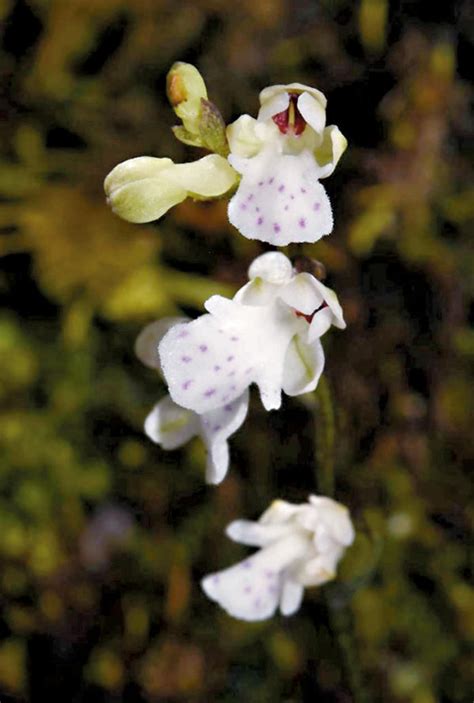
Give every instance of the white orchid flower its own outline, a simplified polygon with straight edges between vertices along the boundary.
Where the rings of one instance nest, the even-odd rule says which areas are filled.
[[[208,313],[191,322],[175,325],[166,333],[158,347],[163,371],[172,399],[181,406],[200,414],[212,411],[239,398],[253,382],[257,384],[264,407],[268,410],[280,408],[281,402],[281,391],[293,397],[314,390],[324,367],[324,354],[319,337],[333,324],[341,329],[345,327],[342,310],[334,292],[325,286],[309,273],[295,273],[289,259],[280,252],[269,252],[255,259],[249,270],[250,282],[237,292],[232,300],[219,296],[213,296],[204,303]]]
[[[236,182],[238,177],[225,158],[216,154],[211,154],[191,163],[175,164],[170,158],[157,158],[144,156],[133,158],[119,164],[109,173],[104,182],[104,187],[108,202],[114,212],[125,220],[136,223],[143,223],[158,219],[172,207],[190,197],[197,199],[211,199],[225,194]]]
[[[329,498],[311,495],[307,503],[295,505],[281,500],[276,500],[257,522],[238,520],[229,524],[225,532],[231,539],[239,543],[260,548],[258,552],[236,565],[222,571],[206,576],[202,581],[202,587],[207,596],[218,603],[227,613],[242,620],[253,621],[263,620],[272,616],[279,605],[282,615],[292,615],[300,607],[305,587],[321,585],[335,577],[337,565],[345,550],[354,540],[354,530],[347,508]]]
[[[152,441],[160,445],[166,450],[173,450],[185,444],[195,436],[201,437],[207,450],[206,482],[217,485],[225,478],[229,464],[229,450],[227,441],[231,435],[237,431],[243,423],[247,414],[249,397],[247,389],[239,397],[221,407],[200,415],[177,405],[168,395],[161,399],[153,408],[145,420],[144,431]],[[147,366],[161,372],[158,350],[159,342],[167,331],[188,318],[165,318],[152,323],[143,329],[138,337],[135,346],[136,355]]]
[[[264,89],[260,94],[261,107],[257,119],[244,115],[227,127],[227,135],[230,148],[229,162],[242,177],[239,187],[229,204],[228,212],[230,221],[244,236],[282,246],[294,242],[314,242],[333,230],[332,210],[325,190],[318,180],[332,174],[348,142],[336,126],[326,126],[326,99],[320,91],[297,83],[284,86],[274,86]]]

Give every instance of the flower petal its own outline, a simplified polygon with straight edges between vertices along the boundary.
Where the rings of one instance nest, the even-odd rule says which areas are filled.
[[[304,92],[298,97],[297,106],[298,109],[305,121],[319,134],[323,131],[326,120],[326,113],[325,106],[317,99],[308,92]]]
[[[202,582],[202,586],[207,595],[213,600],[217,601],[228,613],[240,619],[252,621],[263,620],[272,616],[279,602],[281,593],[281,574],[286,568],[304,555],[308,547],[308,540],[298,535],[291,535],[269,545],[244,561],[228,569],[206,577]]]
[[[299,329],[300,322],[288,307],[278,300],[270,306],[261,307],[242,305],[218,296],[214,296],[205,303],[213,315],[205,315],[190,323],[173,327],[165,336],[159,346],[159,352],[164,374],[169,386],[170,394],[177,403],[200,414],[217,408],[236,399],[253,381],[258,385],[263,405],[267,410],[279,408],[281,401],[281,389],[286,351],[291,339]]]
[[[164,374],[172,397],[180,405],[201,414],[215,409],[234,400],[242,395],[252,380],[252,363],[247,357],[246,341],[233,329],[225,328],[221,321],[208,314],[201,317],[190,323],[173,327],[165,336],[159,346],[160,357]]]
[[[248,272],[248,276],[250,280],[254,279],[258,277],[267,282],[272,283],[277,285],[281,285],[290,281],[293,274],[293,268],[290,259],[282,253],[277,251],[267,252],[257,257],[250,266]]]
[[[211,154],[194,162],[175,165],[170,174],[170,176],[175,183],[186,190],[188,194],[206,198],[216,197],[225,193],[237,182],[237,175],[235,171],[229,164],[227,160],[218,154]]]
[[[262,147],[262,141],[259,133],[257,120],[248,115],[243,115],[227,127],[226,132],[230,150],[234,154],[241,157],[248,158],[256,155]]]
[[[170,328],[176,325],[187,321],[186,317],[167,317],[158,320],[149,324],[141,331],[136,340],[134,349],[137,357],[145,366],[161,371],[158,349],[158,344]]]
[[[316,387],[323,370],[325,361],[324,351],[318,338],[311,343],[305,342],[302,335],[295,335],[292,340],[288,348],[285,359],[283,382],[282,386],[285,393],[290,396],[295,396],[313,391]]]
[[[304,587],[298,582],[287,576],[283,580],[280,603],[280,611],[285,616],[289,616],[295,613],[299,608],[303,599]]]
[[[203,590],[209,598],[215,601],[231,616],[247,621],[260,621],[270,618],[274,613],[280,600],[281,580],[278,575],[272,578],[267,578],[265,570],[257,566],[254,559],[250,558],[226,570],[205,577],[201,583]]]
[[[315,149],[314,154],[319,166],[321,167],[320,178],[324,178],[332,174],[337,164],[347,147],[347,140],[337,126],[332,125],[325,128],[323,132],[321,144]]]
[[[206,482],[213,484],[218,484],[223,480],[228,470],[229,456],[227,441],[230,436],[240,428],[244,421],[248,411],[249,393],[247,389],[239,398],[218,408],[200,416],[201,430],[201,435],[208,449],[208,455],[206,475]]]
[[[290,101],[290,94],[284,90],[280,92],[276,92],[267,98],[262,100],[263,91],[260,93],[261,105],[258,115],[257,120],[261,122],[267,121],[279,113],[282,112],[288,108]]]
[[[246,162],[245,167],[233,160],[236,168],[244,174],[237,191],[229,203],[228,213],[231,223],[246,237],[268,242],[277,246],[283,246],[292,242],[314,242],[332,231],[333,223],[331,207],[326,193],[322,185],[318,182],[319,168],[312,154],[307,150],[298,155],[280,154],[268,149]]]
[[[250,546],[261,547],[267,546],[276,540],[288,535],[292,528],[287,524],[274,523],[270,524],[262,524],[258,522],[243,520],[235,520],[226,527],[226,534],[229,538],[238,543]]]
[[[279,297],[288,305],[299,312],[309,315],[313,313],[323,303],[324,299],[322,291],[318,286],[319,281],[309,273],[304,272],[297,275],[285,286],[281,290]]]
[[[294,515],[298,513],[300,509],[300,505],[296,505],[280,499],[273,501],[268,509],[263,513],[259,519],[259,523],[263,525],[277,524],[289,521]]]
[[[154,442],[161,445],[165,450],[172,450],[186,443],[193,437],[199,433],[200,426],[197,416],[193,413],[175,404],[169,396],[166,396],[154,407],[145,420],[145,432],[150,439]]]
[[[267,87],[262,90],[259,95],[259,100],[262,105],[267,102],[279,93],[302,93],[307,92],[322,104],[323,107],[326,107],[327,101],[325,95],[320,91],[316,89],[297,82],[285,85],[276,85]]]
[[[308,341],[312,341],[317,338],[322,336],[332,324],[340,329],[345,329],[346,325],[344,318],[342,309],[337,296],[334,291],[326,286],[315,278],[313,285],[318,289],[327,305],[327,306],[317,311],[313,316],[308,333]]]
[[[114,189],[108,197],[108,202],[115,214],[130,222],[137,223],[145,223],[158,219],[167,212],[170,208],[183,201],[187,196],[186,190],[176,183],[169,177],[172,172],[172,168],[162,170],[159,177],[145,178],[127,183]]]
[[[125,185],[145,179],[158,177],[161,172],[167,170],[174,165],[172,160],[168,158],[159,158],[146,156],[142,156],[126,160],[115,166],[105,179],[104,184],[104,191],[109,198],[115,190]]]

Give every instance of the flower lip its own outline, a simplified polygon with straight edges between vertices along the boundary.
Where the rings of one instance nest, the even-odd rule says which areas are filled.
[[[289,104],[286,109],[272,116],[272,119],[282,134],[291,134],[295,136],[300,136],[304,131],[306,127],[306,121],[299,110],[297,102],[298,101],[299,93],[295,92],[289,92]]]

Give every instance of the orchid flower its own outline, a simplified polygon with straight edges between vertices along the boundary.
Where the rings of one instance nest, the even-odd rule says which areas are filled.
[[[191,322],[177,324],[166,333],[158,346],[163,371],[172,399],[179,405],[200,414],[210,412],[241,397],[251,383],[257,383],[263,405],[267,410],[278,409],[281,404],[281,390],[292,397],[314,390],[324,367],[324,353],[319,339],[332,323],[339,328],[345,327],[342,310],[335,294],[309,273],[295,273],[289,259],[280,252],[268,252],[255,259],[248,270],[250,282],[241,288],[232,300],[216,295],[208,299],[205,304],[208,313]]]
[[[144,428],[147,435],[152,441],[160,445],[166,450],[173,450],[185,444],[195,436],[200,436],[206,446],[207,452],[206,481],[212,484],[218,484],[223,480],[228,470],[229,460],[228,438],[241,427],[247,414],[249,397],[247,389],[239,397],[221,407],[200,415],[179,406],[167,395],[156,404],[146,418]],[[162,373],[158,353],[158,343],[167,331],[187,318],[164,318],[146,326],[138,336],[135,346],[136,355],[147,366]]]
[[[336,126],[326,126],[326,98],[320,91],[298,83],[266,87],[260,94],[260,109],[257,120],[245,114],[227,127],[227,136],[230,149],[229,162],[242,177],[238,190],[230,201],[228,210],[229,220],[244,236],[282,246],[294,242],[314,242],[333,231],[333,219],[329,199],[319,180],[332,174],[348,142]]]
[[[291,615],[299,609],[305,587],[322,585],[335,577],[337,565],[345,550],[354,541],[354,530],[347,508],[329,498],[311,495],[306,503],[296,505],[280,500],[274,501],[257,522],[237,520],[229,524],[226,530],[227,536],[235,542],[260,548],[258,552],[238,564],[219,572],[206,576],[202,581],[203,590],[209,598],[215,601],[228,613],[237,618],[249,621],[263,620],[272,616],[278,605],[283,615]]]
[[[217,154],[211,154],[191,163],[175,164],[170,158],[157,158],[145,156],[133,158],[119,164],[109,173],[104,182],[104,187],[108,203],[116,214],[126,220],[136,223],[143,223],[158,219],[172,207],[190,197],[197,199],[211,199],[223,195],[233,187],[238,177],[225,158]]]

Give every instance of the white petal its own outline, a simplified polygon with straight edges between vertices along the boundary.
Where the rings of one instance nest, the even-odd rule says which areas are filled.
[[[205,592],[211,599],[216,601],[230,614],[243,620],[254,621],[267,619],[273,615],[279,602],[281,593],[281,572],[302,556],[307,550],[307,540],[298,535],[292,535],[274,543],[262,549],[251,557],[233,567],[209,576],[203,579],[202,586]]]
[[[248,410],[249,394],[247,389],[239,398],[218,408],[200,416],[201,434],[208,450],[208,455],[206,477],[207,483],[218,484],[223,480],[228,470],[229,454],[227,441],[230,436],[240,428],[244,421]]]
[[[325,361],[323,348],[318,338],[311,343],[305,342],[302,335],[295,335],[287,350],[284,367],[284,372],[282,388],[285,393],[290,396],[295,396],[313,391],[316,387],[323,370]]]
[[[340,552],[329,557],[326,555],[319,555],[309,560],[301,560],[296,568],[292,569],[292,577],[304,586],[318,586],[328,582],[334,578],[336,574],[336,567],[337,561],[340,556]]]
[[[269,508],[261,515],[259,522],[264,525],[277,524],[287,522],[300,510],[301,506],[293,504],[283,500],[278,499],[273,501]]]
[[[248,272],[248,276],[250,280],[258,277],[265,281],[273,284],[280,285],[287,283],[291,280],[293,273],[293,268],[290,259],[280,252],[267,252],[255,258],[250,266]]]
[[[315,314],[311,323],[308,335],[309,341],[321,336],[326,332],[331,324],[343,330],[346,326],[341,306],[335,292],[314,278],[314,284],[319,290],[328,307],[323,308]]]
[[[187,321],[186,317],[166,317],[158,320],[149,324],[141,331],[136,340],[134,349],[137,357],[143,364],[150,368],[161,370],[158,352],[158,344],[169,329],[173,326]]]
[[[263,569],[257,569],[251,558],[223,571],[205,577],[201,583],[203,590],[209,598],[215,601],[230,615],[236,618],[247,621],[260,621],[270,618],[274,613],[280,600],[281,584],[279,575],[267,578]]]
[[[262,102],[262,105],[259,111],[257,119],[263,122],[282,112],[288,108],[290,100],[289,93],[285,91],[277,93]]]
[[[326,113],[325,106],[318,100],[307,92],[303,92],[298,98],[297,107],[305,121],[315,130],[317,134],[320,134],[324,128],[326,120]]]
[[[154,407],[145,420],[145,432],[150,439],[154,442],[161,445],[165,450],[173,450],[189,441],[190,439],[199,433],[199,424],[198,417],[193,413],[175,404],[169,396],[166,396]]]
[[[308,150],[298,155],[279,154],[271,150],[265,150],[253,158],[248,160],[238,189],[229,204],[228,213],[231,222],[246,238],[264,241],[281,247],[292,242],[315,242],[332,231],[333,223],[331,207],[326,192],[318,180],[319,168],[313,156]]]
[[[305,314],[311,314],[320,307],[324,300],[322,292],[318,285],[319,281],[309,273],[304,272],[297,275],[285,286],[281,290],[279,294],[280,298],[291,307],[296,310]]]
[[[257,306],[266,306],[272,304],[276,299],[281,289],[279,285],[272,284],[260,278],[255,278],[242,287],[235,295],[233,300],[244,305]]]
[[[275,523],[269,524],[244,520],[235,520],[226,527],[226,535],[232,540],[241,544],[258,547],[263,547],[267,546],[276,540],[288,535],[292,529],[292,525]]]
[[[280,604],[281,613],[286,616],[294,614],[299,608],[301,604],[304,592],[304,587],[299,583],[293,580],[289,577],[283,578],[282,590]]]
[[[281,403],[281,391],[286,351],[293,336],[300,328],[300,321],[289,308],[278,300],[266,307],[242,305],[215,295],[206,304],[213,314],[204,316],[190,323],[173,327],[165,336],[159,346],[160,358],[171,396],[180,405],[201,414],[233,401],[254,381],[259,387],[262,402],[266,409],[277,409]]]
[[[226,132],[231,153],[241,157],[248,158],[256,155],[262,147],[262,142],[257,129],[257,121],[248,115],[243,115],[227,127]]]
[[[249,358],[247,340],[234,328],[224,327],[221,321],[208,314],[190,323],[173,327],[165,336],[159,346],[159,351],[164,375],[168,384],[170,393],[177,404],[201,414],[213,410],[240,397],[254,378],[253,359]]]
[[[108,203],[115,214],[130,222],[137,223],[145,223],[158,219],[167,212],[170,208],[183,201],[187,196],[187,191],[170,177],[173,167],[164,170],[156,177],[144,178],[132,181],[114,189],[108,197]]]
[[[324,178],[332,174],[337,164],[347,147],[347,140],[337,126],[332,125],[325,128],[323,132],[321,144],[315,149],[314,154],[317,161],[321,169],[320,178]]]
[[[355,533],[348,509],[340,503],[324,496],[311,495],[309,498],[310,503],[316,509],[318,514],[328,527],[331,533],[337,541],[346,546],[351,545],[355,537]]]
[[[327,102],[326,98],[322,92],[316,89],[297,82],[285,85],[276,85],[267,87],[262,90],[259,95],[260,104],[263,104],[271,99],[275,95],[279,93],[300,93],[307,92],[320,102],[324,108],[326,106]]]

